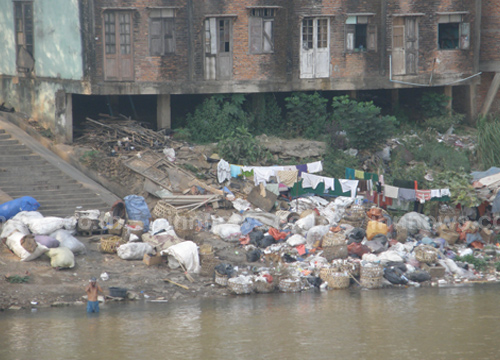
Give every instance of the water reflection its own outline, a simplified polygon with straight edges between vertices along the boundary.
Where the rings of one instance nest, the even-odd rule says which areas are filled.
[[[498,301],[499,285],[485,285],[448,288],[334,291],[317,293],[283,294],[268,294],[162,304],[147,303],[109,304],[103,307],[99,316],[87,316],[83,308],[41,309],[37,312],[5,312],[0,315],[0,360],[21,359],[154,359],[158,358],[175,359],[333,359],[493,359],[500,358],[500,349],[496,344],[500,335]]]

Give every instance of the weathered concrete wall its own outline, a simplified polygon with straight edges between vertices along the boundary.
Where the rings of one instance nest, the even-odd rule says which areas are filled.
[[[0,75],[5,74],[16,74],[16,56],[15,51],[16,51],[14,30],[14,13],[12,1],[0,1],[0,42],[2,49],[2,54],[0,57]]]

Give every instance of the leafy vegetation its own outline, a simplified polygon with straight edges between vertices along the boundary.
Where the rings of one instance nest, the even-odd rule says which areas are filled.
[[[312,139],[317,139],[324,134],[325,127],[328,116],[327,113],[327,104],[328,100],[320,95],[319,93],[315,92],[314,94],[298,93],[294,93],[289,97],[285,98],[287,112],[286,119],[287,120],[286,133],[289,137],[301,137],[301,136]]]
[[[447,108],[450,98],[444,94],[440,94],[435,92],[427,91],[421,96],[420,101],[421,111],[424,118],[442,117],[448,115],[449,111]]]
[[[249,132],[248,128],[242,126],[225,133],[227,134],[225,135],[218,144],[219,155],[226,160],[232,163],[241,164],[253,164],[270,158],[270,153],[260,145],[257,139]]]
[[[349,146],[359,149],[374,149],[394,133],[395,128],[396,118],[392,116],[382,116],[380,108],[374,105],[372,101],[368,102],[358,102],[349,98],[347,95],[333,98],[332,106],[333,110],[332,118],[332,122],[340,124],[341,129],[345,131],[349,142]]]
[[[358,169],[361,165],[359,158],[344,153],[344,151],[330,147],[325,155],[323,163],[323,173],[327,176],[341,179],[345,178],[345,169],[346,167]]]
[[[488,265],[488,262],[484,259],[476,257],[475,256],[471,254],[472,255],[458,256],[453,260],[457,261],[466,262],[470,264],[473,264],[475,269],[479,271],[481,271],[485,270]]]
[[[479,119],[477,136],[478,140],[478,154],[481,165],[485,170],[493,166],[498,166],[500,163],[500,119],[493,117]]]
[[[94,170],[97,170],[98,164],[96,163],[104,158],[104,156],[100,151],[96,150],[90,150],[85,152],[84,153],[79,159],[81,163],[90,168]]]
[[[446,171],[436,174],[433,184],[438,188],[450,188],[451,196],[450,200],[454,206],[460,204],[465,207],[471,207],[478,206],[480,203],[475,190],[471,184],[471,177],[468,172],[460,171]]]
[[[249,112],[253,113],[253,121],[251,125],[251,133],[258,135],[263,134],[270,135],[274,135],[278,136],[281,135],[284,129],[284,124],[282,116],[282,111],[276,100],[274,94],[254,94],[252,100],[252,106]]]
[[[466,116],[462,114],[454,113],[455,114],[450,114],[428,118],[424,122],[424,127],[434,129],[439,132],[442,133],[446,132],[451,126],[455,126],[461,123]]]
[[[6,280],[10,283],[26,283],[29,281],[30,277],[31,276],[10,275],[12,276],[6,276]]]

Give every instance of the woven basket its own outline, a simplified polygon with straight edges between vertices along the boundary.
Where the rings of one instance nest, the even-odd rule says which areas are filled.
[[[348,274],[347,273],[339,272],[333,272],[335,273],[330,273],[326,279],[327,284],[330,289],[344,289],[349,287],[350,283],[350,278]]]
[[[200,255],[213,254],[213,247],[209,244],[202,244],[199,248],[199,253]]]
[[[343,244],[342,245],[338,245],[323,247],[323,257],[327,259],[329,261],[331,261],[335,259],[344,259],[348,257],[348,252],[347,245]]]
[[[200,275],[205,276],[212,277],[214,274],[214,270],[216,266],[221,262],[213,256],[209,258],[205,258],[201,260],[201,266]]]
[[[140,237],[144,232],[144,224],[142,221],[136,220],[128,220],[126,225],[125,226],[130,234],[134,234]]]
[[[326,281],[328,277],[329,277],[331,273],[337,272],[337,269],[331,268],[327,268],[325,267],[320,269],[319,276],[322,279],[320,280]]]
[[[361,266],[360,270],[360,274],[361,278],[375,278],[382,277],[383,275],[383,267],[380,265],[375,265],[371,266]]]
[[[438,254],[435,248],[432,247],[427,245],[421,245],[417,247],[416,247],[414,251],[415,253],[415,258],[420,262],[426,263],[429,264],[433,264],[437,262],[438,260]]]
[[[165,201],[163,200],[159,200],[156,204],[154,208],[153,207],[152,215],[154,219],[165,218],[165,219],[173,217],[177,212],[177,209],[169,204]]]
[[[356,277],[360,276],[360,271],[361,267],[360,262],[352,262],[348,263],[348,268],[347,270],[352,276]]]
[[[275,289],[275,285],[274,281],[269,283],[270,282],[266,281],[258,280],[254,282],[254,290],[258,293],[269,293],[274,291]]]
[[[232,278],[227,281],[227,285],[230,291],[236,295],[249,294],[253,292],[253,282],[246,283],[242,283],[238,281],[240,279],[236,278]]]
[[[300,278],[296,277],[287,277],[289,278],[284,278],[279,281],[279,289],[280,291],[289,293],[290,292],[300,292],[302,289],[302,282]]]
[[[447,241],[449,245],[454,245],[457,241],[459,239],[459,235],[456,231],[447,229],[441,229],[439,232],[439,236]]]
[[[332,232],[328,232],[324,237],[323,235],[322,243],[322,247],[332,246],[337,245],[345,244],[345,234],[340,232],[336,233]]]
[[[219,285],[225,287],[228,285],[228,277],[229,276],[218,273],[216,270],[214,270],[215,276],[214,282]]]
[[[119,236],[109,236],[107,237],[102,237],[100,241],[99,248],[100,251],[106,253],[116,253],[117,251],[117,247],[126,242]]]
[[[368,289],[374,289],[382,287],[382,276],[378,277],[365,277],[361,276],[360,281],[361,286]]]

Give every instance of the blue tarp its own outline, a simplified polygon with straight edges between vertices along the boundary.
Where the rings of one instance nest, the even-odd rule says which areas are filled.
[[[480,172],[472,172],[471,175],[473,177],[473,181],[476,181],[482,178],[500,173],[500,168],[496,167],[492,167],[486,171]]]
[[[4,221],[9,219],[13,217],[18,213],[22,211],[36,211],[40,206],[40,205],[35,198],[29,196],[25,196],[20,198],[12,200],[1,205],[0,206],[0,221]]]

